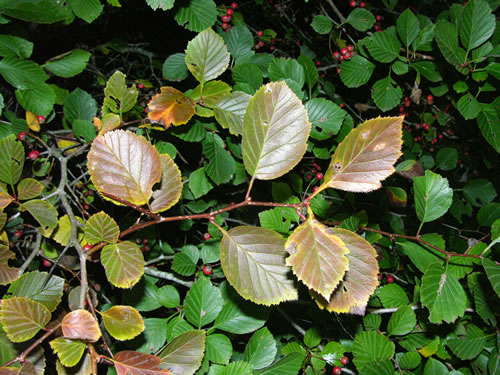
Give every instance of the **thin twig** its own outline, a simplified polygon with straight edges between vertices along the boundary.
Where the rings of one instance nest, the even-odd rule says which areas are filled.
[[[143,272],[148,275],[152,276],[166,280],[172,281],[188,288],[192,287],[194,283],[190,281],[185,281],[178,278],[174,275],[171,273],[154,269],[150,267],[146,267]]]
[[[19,274],[22,274],[27,268],[31,262],[35,257],[37,255],[40,253],[40,247],[42,236],[39,230],[37,232],[37,236],[32,251],[23,264],[19,268]]]

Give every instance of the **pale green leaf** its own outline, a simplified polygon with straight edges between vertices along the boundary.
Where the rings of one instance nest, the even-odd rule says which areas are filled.
[[[86,67],[91,55],[90,53],[81,49],[76,49],[68,53],[58,57],[56,60],[51,60],[42,67],[55,75],[61,77],[65,78],[69,78],[77,75],[81,73]]]
[[[239,24],[231,27],[231,29],[223,34],[223,37],[230,53],[233,58],[238,63],[240,59],[254,55],[255,53],[253,49],[254,45],[254,41],[253,36],[250,30],[243,24]]]
[[[78,340],[72,340],[60,337],[53,340],[49,343],[55,354],[57,354],[60,361],[64,366],[71,367],[75,366],[81,359],[87,345],[86,343]]]
[[[300,63],[304,70],[305,77],[305,81],[310,90],[315,85],[318,80],[319,76],[318,70],[311,57],[307,56],[309,55],[302,54],[297,59],[299,63]]]
[[[217,10],[215,2],[212,0],[188,0],[179,7],[175,15],[175,19],[177,23],[191,31],[200,32],[214,25],[217,19]]]
[[[171,9],[174,5],[175,0],[146,0],[147,4],[154,10],[160,9],[165,11]]]
[[[495,109],[492,105],[483,105],[482,110],[479,114],[477,118],[478,125],[480,129],[483,136],[491,146],[495,149],[497,153],[500,153],[500,120],[498,115]]]
[[[10,84],[14,87],[22,90],[31,88],[35,88],[47,80],[48,76],[38,64],[33,61],[22,59],[15,57],[5,57],[0,62],[0,75]]]
[[[492,260],[487,258],[483,258],[482,263],[487,275],[490,282],[497,295],[500,296],[500,267],[497,263]]]
[[[214,108],[215,118],[223,128],[228,128],[231,134],[236,135],[242,134],[243,130],[243,125],[245,113],[251,96],[243,92],[237,91],[226,96],[219,101]]]
[[[123,73],[117,70],[108,80],[104,92],[105,96],[104,103],[105,110],[113,112],[121,115],[133,108],[137,101],[138,93],[136,86],[127,87],[125,79],[127,78]]]
[[[332,22],[327,16],[320,14],[321,15],[316,15],[314,16],[312,21],[311,26],[318,34],[326,34],[330,33],[333,27],[333,23]]]
[[[284,357],[270,366],[265,368],[261,370],[255,371],[254,374],[259,375],[296,375],[299,371],[301,369],[304,357],[301,353],[295,352],[284,356]]]
[[[350,59],[342,61],[340,71],[340,77],[342,81],[347,87],[352,88],[360,87],[368,82],[375,68],[375,65],[365,58],[359,55],[355,55]]]
[[[400,308],[408,305],[409,301],[408,297],[406,293],[400,285],[394,284],[387,284],[382,287],[379,292],[378,296],[382,303],[385,308]]]
[[[428,169],[423,177],[414,177],[414,192],[416,211],[419,220],[423,223],[432,221],[442,216],[447,212],[451,205],[453,196],[453,190],[449,187],[448,180],[429,170]]]
[[[278,58],[274,58],[269,66],[269,77],[271,81],[291,80],[295,82],[300,90],[303,86],[305,82],[305,74],[304,69],[298,61],[294,59]]]
[[[20,204],[19,208],[23,211],[27,211],[39,222],[42,227],[46,227],[53,228],[57,226],[58,220],[58,213],[54,206],[48,202],[44,200],[38,199],[33,199]]]
[[[67,0],[69,6],[76,16],[82,19],[88,23],[92,23],[96,19],[97,19],[102,12],[104,7],[99,0],[87,0],[83,1],[79,0]]]
[[[11,297],[13,298],[3,299],[0,308],[0,321],[9,338],[13,342],[23,342],[33,337],[39,330],[44,328],[50,320],[51,314],[49,310],[42,304],[25,297]]]
[[[28,88],[23,90],[19,89],[15,91],[16,98],[19,103],[27,111],[35,113],[39,115],[48,116],[52,110],[55,103],[56,105],[56,96],[52,86],[44,83],[40,83],[40,84],[33,88]]]
[[[19,180],[23,169],[25,157],[24,148],[21,142],[17,142],[14,134],[0,139],[0,181],[4,182],[10,185],[16,184]]]
[[[395,344],[382,335],[374,331],[367,331],[356,334],[352,348],[352,352],[354,356],[354,363],[358,369],[363,369],[364,366],[375,360],[382,360],[391,359],[395,351]]]
[[[18,195],[18,200],[26,200],[38,197],[41,193],[44,187],[40,182],[32,178],[26,178],[21,180],[17,187]]]
[[[223,301],[220,290],[216,287],[212,285],[209,279],[205,277],[201,277],[191,288],[188,292],[184,301],[184,310],[187,318],[191,323],[200,328],[214,321],[223,307]]]
[[[201,364],[204,355],[206,338],[205,331],[189,331],[178,336],[170,342],[167,346],[159,355],[162,360],[162,368],[168,368],[174,374],[190,375],[194,374]]]
[[[401,336],[410,333],[415,327],[417,322],[415,313],[409,304],[400,308],[394,313],[392,314],[388,324],[387,331],[389,335],[397,335]]]
[[[114,219],[104,212],[102,211],[91,216],[88,220],[85,226],[85,238],[88,243],[92,244],[96,244],[103,241],[110,243],[114,243],[118,240],[120,232],[119,228]]]
[[[125,340],[129,340],[135,337],[144,331],[144,322],[139,312],[132,307],[116,305],[101,313],[104,325],[107,331],[116,339],[121,341]]]
[[[230,359],[233,352],[231,341],[228,337],[222,334],[215,333],[208,336],[206,342],[206,350],[205,359],[210,361],[213,363],[224,364],[228,364]]]
[[[267,327],[263,327],[252,335],[245,348],[244,355],[244,361],[250,364],[254,370],[258,370],[268,366],[273,362],[277,352],[276,342]]]
[[[105,269],[106,275],[109,281],[115,286],[121,288],[129,288],[136,284],[142,276],[144,272],[144,265],[145,263],[143,255],[141,251],[136,244],[129,241],[124,241],[122,242],[108,245],[104,247],[101,253],[101,261]]]
[[[0,35],[0,56],[5,57],[11,57],[28,58],[31,56],[33,49],[33,43],[27,40],[17,36],[9,35]]]

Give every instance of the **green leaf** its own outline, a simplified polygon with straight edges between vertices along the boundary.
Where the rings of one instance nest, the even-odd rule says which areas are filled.
[[[417,322],[415,313],[409,304],[400,308],[394,313],[392,314],[388,324],[387,331],[389,335],[397,335],[402,336],[407,334],[411,332],[415,327]]]
[[[378,296],[382,302],[383,306],[386,308],[401,308],[409,305],[409,301],[408,297],[406,293],[400,285],[394,284],[387,284],[380,289]]]
[[[0,139],[0,181],[4,182],[10,185],[16,184],[19,180],[24,166],[25,154],[23,144],[16,141],[16,136],[12,134],[8,136]]]
[[[447,340],[446,344],[452,351],[456,356],[462,360],[471,360],[478,356],[483,349],[486,345],[487,340],[487,336],[485,334],[480,328],[473,324],[469,324],[467,327],[467,331],[465,335],[459,338]]]
[[[88,243],[92,244],[96,244],[102,242],[115,243],[118,241],[120,232],[119,228],[114,219],[108,215],[102,211],[91,216],[88,220],[85,226],[85,238]]]
[[[160,9],[165,11],[171,9],[174,5],[175,0],[146,0],[147,4],[154,10]]]
[[[42,67],[57,76],[65,78],[69,78],[77,75],[81,73],[86,67],[91,55],[92,54],[81,49],[76,49],[72,51],[55,60],[50,61]]]
[[[135,349],[140,352],[149,353],[156,353],[164,347],[167,339],[167,333],[168,319],[164,318],[145,318],[144,321],[145,328],[141,336],[136,340],[143,344]]]
[[[39,196],[44,188],[44,185],[38,181],[32,178],[25,178],[19,182],[17,187],[18,195],[18,200],[26,200],[35,198]]]
[[[399,56],[400,48],[401,46],[398,39],[396,35],[396,28],[392,26],[381,32],[373,33],[371,37],[368,40],[366,45],[372,57],[376,60],[383,63],[390,63]]]
[[[99,0],[88,0],[84,1],[76,0],[68,0],[69,6],[76,16],[82,19],[88,23],[92,23],[96,19],[97,19],[102,12],[103,6]]]
[[[304,357],[301,353],[295,352],[287,355],[282,358],[270,366],[262,370],[254,371],[254,374],[259,375],[294,375],[298,374],[299,370],[301,369]]]
[[[228,128],[231,134],[236,135],[242,134],[243,130],[243,125],[245,113],[251,96],[243,92],[237,91],[227,95],[218,102],[214,108],[215,118],[223,128]]]
[[[106,111],[111,111],[120,115],[132,109],[137,102],[138,92],[136,86],[127,87],[125,79],[127,78],[123,73],[117,70],[108,80],[104,92],[105,93],[104,106]]]
[[[403,42],[407,49],[418,35],[420,30],[419,22],[413,11],[407,8],[404,12],[401,13],[397,20],[397,31],[400,38]]]
[[[453,190],[449,187],[448,180],[429,170],[426,169],[425,176],[414,178],[414,196],[417,216],[422,223],[433,221],[442,216],[447,212],[451,205],[453,197]]]
[[[436,166],[440,169],[444,171],[448,171],[456,168],[458,160],[458,151],[454,148],[448,147],[444,147],[438,151],[436,158]]]
[[[31,89],[35,88],[47,80],[48,76],[38,64],[30,60],[26,60],[15,57],[5,57],[0,62],[0,75],[10,84],[14,87],[22,90],[31,88]]]
[[[466,120],[474,119],[478,116],[481,111],[481,106],[475,97],[468,93],[460,98],[457,103],[457,107],[459,111]]]
[[[12,283],[8,289],[7,293],[15,297],[26,297],[36,302],[43,304],[50,312],[54,311],[61,301],[64,285],[64,279],[54,275],[50,276],[47,272],[32,271],[24,274],[17,280]]]
[[[483,226],[491,226],[494,222],[496,220],[500,217],[500,203],[492,203],[485,206],[481,207],[477,215],[477,219],[480,225]]]
[[[173,259],[172,268],[173,270],[181,275],[185,276],[189,276],[193,275],[196,271],[196,266],[199,260],[200,255],[200,251],[196,247],[191,245],[187,245],[182,248],[181,252],[175,254]]]
[[[477,118],[478,125],[480,129],[483,136],[491,146],[495,149],[497,153],[500,153],[500,120],[498,115],[496,111],[492,105],[483,105],[482,110],[479,114]]]
[[[248,63],[243,63],[245,64],[240,64],[234,67],[232,72],[234,81],[238,84],[244,84],[248,85],[253,89],[246,93],[250,94],[254,94],[257,89],[261,87],[263,80],[263,75],[261,70],[256,65]]]
[[[321,336],[319,330],[318,332],[318,328],[313,326],[313,327],[307,330],[304,336],[304,344],[309,348],[314,348],[318,346],[320,344],[321,340]]]
[[[218,365],[212,365],[209,375],[252,375],[253,371],[251,365],[245,362],[241,361],[233,362],[226,366]]]
[[[449,374],[448,368],[441,362],[433,358],[429,358],[426,363],[424,370],[425,375],[426,374],[437,375],[445,375]]]
[[[0,309],[0,321],[3,328],[12,342],[23,342],[33,337],[39,330],[44,328],[50,320],[51,316],[50,312],[43,304],[24,297],[11,297],[13,298],[3,299]]]
[[[187,318],[191,323],[200,328],[214,321],[223,307],[223,300],[219,289],[212,285],[209,279],[205,277],[202,277],[193,285],[187,294],[184,303],[184,310]]]
[[[205,331],[190,331],[180,335],[171,341],[163,351],[158,355],[162,360],[162,368],[167,368],[174,374],[193,375],[201,364],[205,349],[205,344],[206,340]]]
[[[189,179],[189,187],[195,199],[197,199],[206,194],[213,188],[212,184],[208,179],[205,172],[205,168],[203,167],[191,173]]]
[[[276,342],[267,327],[264,327],[253,334],[245,348],[243,359],[252,366],[255,371],[269,366],[273,361],[277,352]]]
[[[467,3],[463,11],[459,30],[460,32],[460,38],[463,46],[469,51],[479,46],[489,39],[494,32],[496,24],[495,17],[491,12],[491,8],[487,2],[482,0],[475,0]]]
[[[290,269],[285,264],[286,253],[284,248],[285,240],[277,233],[271,230],[257,227],[239,226],[225,232],[220,245],[221,257],[221,264],[225,275],[228,281],[241,296],[256,303],[267,305],[276,304],[283,301],[297,299],[297,294],[293,280],[288,277]]]
[[[260,212],[259,217],[261,227],[270,229],[283,234],[288,234],[291,222],[291,221],[283,216],[284,211],[281,207],[276,207],[276,208]]]
[[[209,159],[209,163],[205,167],[206,174],[218,185],[229,182],[235,173],[236,167],[234,158],[228,153],[224,147],[225,145],[224,141],[216,134],[208,133],[203,142],[203,154]]]
[[[497,79],[500,79],[500,63],[494,62],[492,62],[485,67],[485,70],[490,74]]]
[[[216,81],[210,81],[203,85],[201,84],[191,91],[188,96],[192,99],[205,107],[214,108],[217,103],[231,92],[231,87],[226,83],[222,81],[214,80]]]
[[[401,61],[399,60],[397,60],[393,62],[391,66],[391,70],[396,74],[399,75],[403,75],[407,73],[408,73],[409,68],[408,64],[404,63]]]
[[[317,33],[322,35],[330,33],[333,27],[333,23],[332,22],[327,16],[321,14],[319,15],[315,15],[311,23],[311,26]]]
[[[224,364],[228,364],[230,359],[233,352],[231,341],[228,337],[222,334],[212,334],[207,337],[206,344],[206,350],[205,359],[210,361],[213,363]]]
[[[403,91],[396,82],[389,76],[376,81],[372,87],[372,97],[375,103],[379,109],[385,112],[397,106],[400,102],[402,97]]]
[[[185,53],[176,53],[169,56],[165,61],[162,68],[162,72],[163,78],[173,81],[181,81],[185,79],[189,76],[189,71],[186,64],[185,57],[186,57]]]
[[[62,337],[60,337],[53,340],[49,343],[55,354],[57,354],[60,361],[64,366],[71,367],[75,366],[80,360],[84,352],[87,345],[85,342],[78,340],[72,340]]]
[[[380,328],[382,321],[380,314],[371,313],[369,314],[364,316],[363,319],[363,324],[365,328],[366,331],[376,331]]]
[[[436,63],[429,61],[418,61],[410,65],[414,69],[424,77],[428,80],[432,82],[439,82],[443,80],[443,79],[440,73],[437,69]]]
[[[175,287],[171,285],[166,285],[158,289],[157,298],[161,305],[168,308],[174,308],[180,306],[180,298],[179,293]]]
[[[429,318],[431,323],[440,324],[444,321],[448,323],[452,323],[459,317],[464,316],[466,305],[466,296],[462,287],[456,278],[444,269],[442,265],[438,263],[434,263],[429,266],[422,278],[421,295],[421,301],[424,306],[428,308],[430,313]]]
[[[489,181],[485,179],[475,179],[468,182],[463,188],[463,194],[469,203],[474,206],[480,208],[483,206],[493,202],[497,196],[496,190],[493,184]]]
[[[201,83],[215,79],[227,69],[230,57],[229,53],[223,39],[210,28],[198,34],[193,40],[188,43],[186,51],[186,65],[195,78]]]
[[[302,103],[290,89],[285,82],[273,82],[264,86],[250,99],[245,116],[243,134],[243,141],[242,148],[244,165],[248,173],[255,178],[265,180],[277,178],[292,169],[301,159],[307,148],[307,139],[309,135],[311,126],[308,120],[306,111]],[[277,146],[274,141],[278,137],[281,143]]]
[[[297,60],[293,59],[279,58],[274,58],[269,66],[269,77],[271,81],[291,80],[297,83],[300,90],[303,86],[305,81],[305,74],[304,69]],[[275,85],[270,87],[276,87]]]
[[[151,311],[161,307],[162,305],[159,299],[159,290],[153,282],[157,280],[150,277],[145,276],[130,290],[126,290],[124,294],[125,301],[139,311]]]
[[[65,119],[71,123],[75,120],[79,119],[82,120],[86,120],[92,122],[97,113],[97,107],[96,102],[91,95],[84,91],[79,88],[77,88],[69,95],[65,101],[64,106],[64,115]]]
[[[93,141],[97,135],[96,129],[93,123],[89,121],[85,120],[80,120],[78,119],[73,121],[72,129],[74,134],[76,138],[80,140],[84,143],[89,143]]]
[[[189,0],[188,2],[184,2],[182,6],[179,7],[175,15],[175,19],[177,23],[191,31],[200,32],[214,25],[217,18],[217,11],[215,2],[212,0]]]
[[[385,360],[373,361],[365,365],[359,373],[359,375],[394,375],[395,371],[393,363],[387,359],[383,359]]]
[[[106,245],[101,252],[101,262],[105,269],[107,279],[115,286],[121,288],[130,288],[137,283],[144,273],[144,265],[145,263],[143,255],[141,251],[136,244],[129,241],[124,241],[119,243]]]
[[[465,62],[466,53],[458,44],[458,35],[456,26],[449,22],[444,20],[440,20],[436,23],[435,34],[435,38],[441,52],[445,58],[450,64],[454,65],[457,70],[463,74],[467,74],[468,70],[460,66]]]
[[[499,297],[500,297],[500,267],[497,263],[492,260],[487,258],[483,258],[482,260],[482,264],[485,270],[489,280],[493,288]]]
[[[240,59],[254,55],[255,53],[252,48],[254,47],[254,41],[253,36],[250,30],[243,24],[239,24],[231,27],[231,29],[222,35],[230,53],[233,58],[238,63]]]
[[[46,227],[53,228],[57,226],[58,220],[58,213],[56,209],[49,202],[39,199],[34,199],[22,203],[19,207],[21,211],[27,210],[40,224],[42,227]]]
[[[324,140],[330,138],[339,131],[346,114],[346,112],[333,102],[323,98],[316,98],[307,102],[305,105],[308,115],[309,120],[312,124],[311,137],[318,140]]]
[[[26,21],[45,24],[49,24],[68,19],[70,15],[65,4],[55,2],[51,0],[40,0],[35,3],[28,1],[29,2],[21,1],[2,1],[2,13],[5,15]],[[3,18],[5,23],[5,18]]]
[[[305,76],[305,81],[310,90],[311,89],[316,83],[318,81],[319,75],[317,68],[312,59],[307,55],[302,54],[297,59],[299,63],[300,63],[304,70]]]
[[[5,57],[11,57],[28,58],[31,56],[33,49],[33,43],[25,39],[16,36],[10,35],[0,35],[0,56]]]
[[[342,61],[340,71],[340,77],[342,81],[347,87],[352,88],[360,87],[368,82],[375,68],[375,65],[365,58],[359,55],[354,55],[351,59]]]
[[[101,313],[104,325],[106,329],[111,335],[114,338],[121,341],[125,340],[129,340],[135,337],[144,331],[144,323],[142,317],[138,311],[132,307],[116,305]]]
[[[52,87],[44,83],[40,83],[39,85],[35,87],[22,90],[18,89],[15,92],[16,98],[18,102],[22,105],[25,110],[41,115],[46,116],[52,111],[53,107],[56,102],[56,96]]]
[[[407,352],[402,355],[400,359],[399,364],[402,369],[409,370],[413,369],[419,366],[422,358],[418,352]]]
[[[352,352],[354,356],[353,362],[360,371],[365,365],[375,360],[379,361],[389,359],[394,355],[395,347],[394,343],[389,340],[385,336],[381,335],[374,331],[367,331],[356,334],[352,348]]]
[[[375,18],[371,12],[365,9],[361,8],[356,8],[348,15],[346,22],[353,26],[358,31],[364,32],[371,28],[375,22]]]

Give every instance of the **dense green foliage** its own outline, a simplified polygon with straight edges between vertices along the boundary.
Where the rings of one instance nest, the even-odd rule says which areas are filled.
[[[0,1],[0,284],[3,288],[0,315],[0,374],[207,374],[211,375],[384,374],[500,374],[500,337],[498,330],[500,287],[500,204],[497,197],[500,142],[500,104],[497,94],[500,76],[500,28],[495,13],[499,0],[472,0],[462,3],[423,1],[407,4],[401,1],[253,0],[233,4],[210,0],[147,0],[136,6],[119,0]]]

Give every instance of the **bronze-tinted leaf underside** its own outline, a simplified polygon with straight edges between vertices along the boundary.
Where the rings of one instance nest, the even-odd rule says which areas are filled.
[[[151,122],[161,124],[167,128],[172,124],[175,126],[186,124],[195,113],[196,102],[180,91],[172,87],[165,86],[167,87],[161,87],[161,92],[153,97],[148,105],[148,117]]]
[[[156,213],[164,211],[175,205],[180,198],[183,186],[182,182],[181,173],[179,169],[172,159],[168,154],[161,154],[160,157],[162,172],[161,187],[153,192],[152,200],[150,204],[150,208],[153,213]]]
[[[172,375],[171,372],[166,369],[160,369],[161,359],[156,356],[138,352],[127,350],[117,353],[113,359],[116,371],[118,375]]]
[[[381,187],[381,182],[395,171],[394,164],[401,155],[402,137],[402,125],[404,117],[379,117],[364,122],[349,133],[336,149],[324,179],[325,183],[319,190],[329,187],[352,192],[367,192],[375,190]]]
[[[61,326],[64,337],[71,339],[77,339],[86,340],[94,342],[98,340],[102,335],[97,322],[90,312],[80,309],[71,312],[65,315],[62,321],[62,325]]]
[[[162,367],[169,369],[173,375],[192,375],[201,366],[206,344],[206,333],[202,330],[194,330],[192,331],[185,332],[173,339],[159,355],[162,360]]]

